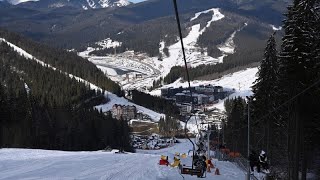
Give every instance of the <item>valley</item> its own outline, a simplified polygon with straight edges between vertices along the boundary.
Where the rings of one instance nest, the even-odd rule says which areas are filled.
[[[314,0],[145,0],[0,0],[0,179],[119,179],[154,180],[199,179],[236,180],[240,179],[263,180],[268,179],[315,180],[320,178],[319,129],[320,79],[320,0]]]
[[[159,44],[159,51],[161,55],[161,59],[158,57],[150,57],[146,54],[132,51],[125,51],[127,52],[112,55],[102,56],[95,56],[93,51],[111,48],[115,48],[115,54],[117,46],[118,48],[123,43],[108,39],[108,43],[103,44],[100,42],[94,43],[99,46],[98,48],[88,47],[86,51],[78,52],[79,56],[86,58],[93,63],[100,69],[105,72],[108,77],[117,82],[126,90],[135,89],[141,90],[146,92],[153,86],[155,81],[165,77],[170,71],[173,66],[184,66],[181,49],[180,41],[167,47],[168,51],[167,56],[163,51],[166,46],[165,42],[161,41]],[[201,15],[209,13],[212,13],[211,18],[206,24],[204,28],[200,29],[200,24],[193,25],[190,29],[189,33],[183,40],[185,44],[185,48],[186,52],[188,65],[191,67],[196,67],[202,65],[208,65],[212,64],[223,63],[223,58],[235,52],[235,44],[233,39],[237,33],[247,26],[247,23],[231,34],[224,43],[217,45],[217,47],[222,55],[215,58],[209,56],[205,49],[200,48],[198,44],[198,38],[203,33],[211,26],[211,24],[226,17],[220,12],[218,8],[214,8],[208,10],[195,13],[190,22],[195,21]],[[120,69],[122,73],[116,73]]]

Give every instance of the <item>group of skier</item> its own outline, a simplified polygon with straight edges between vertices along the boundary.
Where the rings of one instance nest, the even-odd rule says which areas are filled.
[[[256,167],[258,173],[262,172],[261,169],[262,169],[264,173],[269,173],[269,166],[267,160],[267,156],[265,152],[265,151],[262,150],[260,154],[261,155],[256,155],[258,154],[254,151],[251,151],[249,158],[250,163],[251,173],[252,175],[254,172],[254,167]]]

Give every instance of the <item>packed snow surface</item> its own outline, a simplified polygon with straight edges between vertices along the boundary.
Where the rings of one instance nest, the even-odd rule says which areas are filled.
[[[103,180],[107,179],[120,180],[174,180],[183,179],[177,168],[157,165],[160,159],[160,155],[164,155],[169,156],[169,162],[173,162],[173,157],[176,152],[183,153],[187,153],[192,148],[191,144],[188,140],[182,139],[181,142],[169,148],[158,150],[138,150],[138,153],[132,154],[116,154],[112,152],[95,151],[91,152],[71,152],[28,149],[0,149],[0,179],[12,180],[21,179],[46,180],[57,179],[69,180],[78,179],[99,179]],[[214,175],[214,173],[208,173],[205,179],[222,180],[237,180],[245,178],[245,173],[242,171],[233,163],[214,160],[215,166],[219,168],[221,175]],[[191,157],[182,160],[182,164],[191,165]],[[186,180],[199,179],[193,176],[184,175]]]

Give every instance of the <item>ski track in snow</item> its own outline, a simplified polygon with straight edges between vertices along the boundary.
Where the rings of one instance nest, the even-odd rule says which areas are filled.
[[[56,179],[63,180],[80,179],[123,180],[173,180],[182,179],[177,168],[157,165],[161,155],[169,156],[169,162],[173,161],[174,154],[177,152],[182,153],[187,153],[192,148],[191,144],[188,140],[182,139],[180,143],[168,148],[159,150],[140,150],[136,153],[120,154],[116,154],[109,152],[96,151],[90,152],[73,152],[55,151],[31,149],[0,149],[0,179],[12,180],[21,179],[44,179],[48,180]],[[245,178],[245,173],[241,170],[233,163],[214,160],[214,164],[219,168],[221,175],[217,176],[212,173],[208,174],[206,179],[221,180],[237,180]],[[182,159],[182,164],[191,165],[191,156],[186,159]],[[186,180],[199,179],[195,176],[192,176],[184,175]]]
[[[130,102],[126,99],[122,97],[119,97],[114,94],[110,92],[106,91],[106,96],[111,100],[106,104],[96,106],[97,109],[102,109],[103,113],[104,112],[111,110],[113,105],[115,104],[128,105],[132,105],[136,106],[138,111],[148,115],[155,121],[157,121],[162,117],[165,115],[163,114],[158,113],[146,108],[135,104]],[[58,70],[58,69],[50,65],[45,63],[42,61],[37,59],[33,56],[24,50],[0,37],[0,43],[5,42],[6,43],[22,56],[28,59],[34,60],[43,66],[46,66],[54,70]],[[98,90],[102,90],[102,89],[95,85],[79,77],[60,71],[61,72],[65,74],[71,78],[75,78],[77,80],[90,86],[91,89]]]

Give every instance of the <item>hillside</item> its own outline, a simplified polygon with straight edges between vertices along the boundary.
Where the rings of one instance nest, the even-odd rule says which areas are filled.
[[[66,53],[60,50],[47,48],[43,45],[41,52],[35,52],[40,45],[16,35],[6,32],[2,32],[1,36],[9,38],[11,42],[6,39],[0,38],[0,76],[0,104],[1,108],[0,135],[0,147],[26,147],[50,149],[71,150],[94,150],[101,149],[107,146],[118,148],[131,149],[128,137],[129,129],[124,121],[119,121],[104,113],[110,109],[115,103],[135,105],[127,100],[94,85],[86,78],[90,78],[90,64],[93,70],[94,77],[98,77],[101,74],[102,81],[97,81],[102,87],[108,85],[103,83],[104,79],[116,84],[108,79],[91,63],[71,53]],[[82,70],[75,68],[67,68],[68,59],[72,62],[73,55],[79,60],[78,64],[88,65],[88,69],[82,69],[85,73],[82,78],[69,72],[81,75]],[[162,115],[143,107],[137,106],[139,111],[150,116],[153,120],[158,120]],[[31,52],[37,55],[37,57],[29,53]],[[97,107],[102,104],[103,109]],[[121,145],[121,141],[128,142]],[[101,133],[106,130],[110,133]],[[84,137],[79,139],[74,137]],[[28,49],[28,52],[22,48]],[[53,51],[56,55],[52,54]]]
[[[101,87],[106,90],[121,95],[121,90],[119,86],[108,78],[104,76],[103,72],[98,69],[91,63],[71,52],[68,52],[64,50],[59,49],[51,48],[42,44],[37,43],[28,39],[22,37],[22,36],[0,29],[0,37],[3,38],[16,45],[28,52],[39,59],[43,60],[46,63],[63,71],[74,75],[87,80]]]
[[[122,141],[129,142],[128,137],[129,129],[125,124],[112,118],[93,108],[94,105],[105,103],[109,100],[104,97],[102,92],[93,90],[86,84],[77,80],[75,76],[70,75],[38,60],[18,47],[3,39],[0,39],[0,104],[1,108],[0,135],[0,147],[6,147],[35,148],[69,150],[95,150],[103,148],[107,145],[130,150],[130,143],[120,144],[117,138],[121,135]],[[102,133],[108,129],[110,133]],[[119,131],[111,131],[117,129]]]
[[[52,8],[71,7],[85,10],[92,9],[104,8],[121,7],[131,4],[129,1],[125,0],[91,0],[89,1],[83,0],[35,0],[1,0],[17,6],[28,8],[39,9]]]
[[[33,8],[20,5],[0,9],[0,26],[22,33],[38,41],[57,47],[82,52],[91,48],[84,57],[92,56],[94,61],[100,57],[117,55],[126,57],[121,53],[132,52],[136,55],[143,54],[143,64],[138,65],[148,70],[147,74],[151,75],[148,81],[144,81],[143,84],[149,84],[149,89],[151,84],[159,85],[159,70],[162,78],[165,78],[165,83],[169,83],[185,75],[181,68],[177,67],[166,77],[172,67],[181,65],[177,27],[173,11],[173,3],[169,0],[151,0],[140,3],[129,5],[125,7],[114,9],[97,9],[85,11],[67,7],[53,8]],[[178,2],[185,41],[190,44],[187,49],[192,69],[191,72],[193,79],[209,79],[232,69],[242,69],[258,62],[262,57],[266,40],[273,31],[281,29],[280,25],[283,18],[282,14],[289,1],[285,0],[278,1],[266,0],[257,2],[249,0],[241,1],[203,0],[199,1],[191,0]],[[117,75],[119,67],[117,62],[116,68],[103,65],[104,69],[109,68],[108,77],[126,87],[125,81]],[[121,64],[136,64],[124,57],[125,61]],[[276,34],[279,40],[283,32],[280,31]],[[220,13],[221,17],[216,20],[214,16]],[[146,67],[147,63],[156,65],[152,67]],[[119,43],[115,46],[107,43]],[[224,63],[216,67],[216,63]],[[159,65],[163,66],[164,72]],[[124,65],[126,69],[129,67]]]
[[[167,41],[178,34],[173,31],[177,28],[173,18],[173,8],[171,0],[152,0],[116,9],[99,9],[87,11],[79,11],[73,8],[68,8],[64,7],[53,9],[40,9],[28,8],[21,6],[13,6],[9,8],[3,8],[1,14],[0,25],[11,30],[17,31],[48,44],[71,49],[85,47],[89,43],[93,43],[107,38],[132,39],[131,45],[124,46],[131,49],[140,42],[149,42],[153,46],[157,45],[160,41],[161,37],[169,36]],[[252,1],[245,3],[255,8],[247,9],[231,0],[226,1],[218,0],[202,0],[200,1],[190,0],[179,2],[183,25],[186,27],[190,27],[188,20],[194,13],[206,10],[212,8],[219,8],[231,13],[269,24],[277,25],[281,24],[283,9],[276,9],[272,6],[277,6],[284,7],[284,1],[273,1],[265,0],[259,3]],[[235,30],[233,26],[227,28],[230,34]],[[152,53],[147,50],[143,50],[151,55],[158,55]],[[241,23],[241,17],[235,24]],[[149,37],[148,41],[143,40],[144,37]],[[141,33],[149,36],[141,37]],[[157,28],[161,24],[165,26]],[[127,32],[122,34],[117,34],[120,32]],[[216,33],[213,37],[218,35]]]

